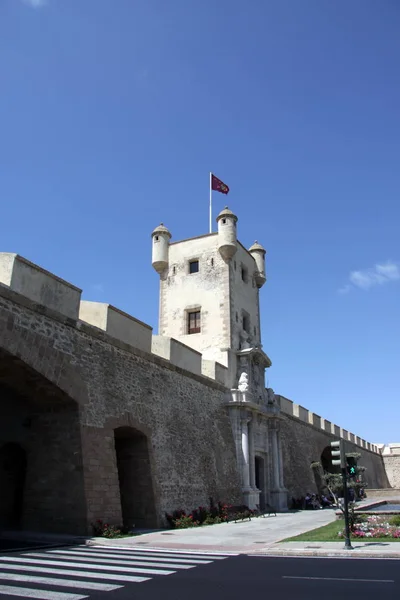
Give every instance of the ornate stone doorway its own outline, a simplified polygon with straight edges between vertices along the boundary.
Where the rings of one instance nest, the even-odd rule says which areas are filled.
[[[131,427],[120,427],[114,430],[115,445],[120,491],[121,506],[124,526],[128,528],[153,528],[157,526],[157,521],[153,485],[151,473],[151,465],[148,447],[148,441],[146,435]]]
[[[259,503],[260,509],[264,511],[266,504],[266,483],[265,460],[261,456],[255,455],[255,482],[256,488],[260,490]]]

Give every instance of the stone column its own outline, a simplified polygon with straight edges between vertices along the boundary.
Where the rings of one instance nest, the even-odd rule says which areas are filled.
[[[280,488],[280,473],[279,456],[279,452],[277,435],[277,431],[275,427],[271,430],[272,440],[272,458],[273,464],[274,486],[275,490]]]
[[[255,472],[255,464],[254,441],[254,433],[255,435],[254,419],[249,422],[248,426],[249,438],[249,453],[250,475],[250,486],[254,489],[256,489]]]
[[[276,509],[282,511],[287,511],[287,491],[283,485],[283,469],[281,453],[280,438],[278,429],[279,427],[278,423],[274,422],[271,425],[269,433],[271,437],[272,471],[273,482],[271,492],[271,501]]]
[[[250,485],[250,479],[249,456],[249,429],[248,425],[249,419],[247,416],[241,418],[241,435],[242,457],[242,484],[245,489],[249,489]]]
[[[279,472],[280,488],[284,489],[284,484],[283,465],[282,442],[281,438],[280,433],[281,432],[277,431],[278,444],[279,460]]]

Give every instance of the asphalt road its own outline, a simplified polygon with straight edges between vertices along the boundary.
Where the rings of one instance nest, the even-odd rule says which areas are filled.
[[[7,598],[36,598],[44,600],[80,600],[86,598],[94,600],[160,600],[220,600],[225,597],[231,600],[245,600],[252,595],[262,598],[278,598],[294,600],[337,600],[341,597],[374,600],[379,596],[388,600],[400,600],[400,561],[387,559],[382,560],[372,559],[275,558],[271,557],[208,555],[197,553],[135,549],[119,549],[103,547],[89,548],[81,546],[54,549],[29,550],[19,553],[1,553],[0,558],[0,600]]]
[[[41,545],[40,542],[35,542],[17,539],[8,539],[0,537],[0,552],[4,552],[8,550],[15,550],[38,546]],[[49,546],[55,544],[42,544]]]

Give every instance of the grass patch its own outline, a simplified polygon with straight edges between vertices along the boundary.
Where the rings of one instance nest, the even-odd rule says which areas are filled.
[[[294,537],[286,538],[279,543],[290,542],[329,542],[333,541],[341,543],[344,543],[344,538],[339,538],[338,532],[344,529],[344,520],[336,520],[329,524],[309,531]],[[355,541],[360,542],[400,542],[400,538],[392,538],[384,537],[382,538],[351,538]]]

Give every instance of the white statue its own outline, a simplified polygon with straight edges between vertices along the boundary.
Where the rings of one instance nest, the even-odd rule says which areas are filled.
[[[249,387],[249,380],[248,375],[246,372],[242,372],[239,379],[238,385],[238,389],[242,392],[248,391]]]

